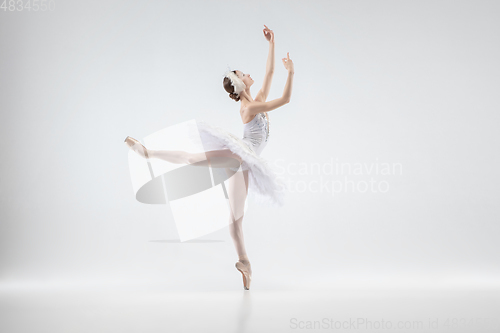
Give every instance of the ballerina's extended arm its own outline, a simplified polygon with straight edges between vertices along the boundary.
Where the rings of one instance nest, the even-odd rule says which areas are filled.
[[[247,104],[243,111],[244,112],[250,115],[255,115],[262,112],[267,112],[278,108],[290,102],[292,91],[293,80],[294,72],[294,67],[293,62],[290,58],[287,52],[287,58],[282,59],[284,65],[288,72],[288,76],[283,93],[282,97],[266,102],[255,101]]]
[[[270,89],[274,72],[274,32],[264,25],[265,26],[264,33],[265,37],[269,42],[269,51],[266,66],[266,71],[262,87],[257,94],[254,101],[265,102],[269,94]]]

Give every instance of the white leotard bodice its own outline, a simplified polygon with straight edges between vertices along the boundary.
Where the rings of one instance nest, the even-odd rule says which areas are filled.
[[[243,136],[242,140],[253,150],[254,150],[257,155],[259,155],[267,144],[269,136],[269,125],[265,113],[259,113],[248,123],[244,124],[243,129]]]

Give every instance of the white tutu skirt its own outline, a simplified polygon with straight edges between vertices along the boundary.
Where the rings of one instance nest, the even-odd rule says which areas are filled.
[[[242,170],[248,170],[249,179],[248,190],[248,197],[257,202],[274,206],[283,206],[286,186],[283,180],[277,174],[274,168],[263,158],[256,154],[244,140],[220,127],[210,124],[203,120],[196,120],[197,129],[197,133],[190,133],[190,136],[194,135],[198,135],[202,142],[205,152],[208,151],[227,149],[240,156],[243,161],[240,168]]]

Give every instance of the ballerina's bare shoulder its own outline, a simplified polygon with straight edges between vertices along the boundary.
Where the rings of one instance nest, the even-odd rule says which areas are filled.
[[[240,111],[240,115],[244,124],[248,123],[254,119],[257,115],[253,115],[248,112],[246,108],[249,103],[242,105]],[[268,119],[268,117],[267,112],[263,112],[267,119]]]

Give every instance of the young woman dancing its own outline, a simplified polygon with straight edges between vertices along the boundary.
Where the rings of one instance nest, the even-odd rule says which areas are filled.
[[[243,123],[243,138],[239,138],[228,132],[216,126],[211,125],[203,121],[198,124],[202,142],[208,142],[218,148],[200,153],[191,153],[183,151],[172,151],[147,149],[138,141],[130,137],[125,138],[125,144],[135,152],[144,158],[155,158],[178,164],[190,164],[204,166],[210,166],[212,162],[219,161],[223,158],[236,159],[239,163],[242,177],[231,177],[228,181],[228,192],[231,209],[229,229],[239,259],[235,266],[242,275],[244,289],[249,290],[252,274],[250,262],[245,248],[242,225],[244,207],[249,190],[258,196],[274,203],[282,204],[283,186],[278,180],[276,175],[260,155],[267,144],[269,137],[269,116],[267,112],[274,110],[290,102],[294,72],[294,65],[287,52],[287,57],[282,59],[285,69],[289,72],[282,97],[266,102],[269,93],[274,71],[274,32],[264,25],[263,33],[269,44],[269,52],[266,66],[266,70],[263,85],[254,99],[251,94],[250,89],[254,82],[250,75],[239,70],[226,71],[223,81],[223,86],[230,98],[241,104],[239,112]]]

